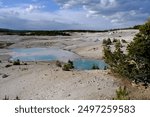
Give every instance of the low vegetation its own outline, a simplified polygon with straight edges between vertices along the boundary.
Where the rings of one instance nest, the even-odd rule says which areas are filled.
[[[24,63],[24,65],[29,65],[26,63]]]
[[[59,35],[64,36],[69,36],[71,35],[67,32],[59,30],[61,31],[57,30],[58,31],[48,31],[34,30],[14,30],[4,29],[0,29],[0,34],[3,35],[13,35],[28,36],[35,36],[33,35],[42,36],[55,36]]]
[[[9,64],[5,66],[7,68],[13,66]]]
[[[98,66],[94,64],[92,67],[93,70],[99,69],[99,67]]]
[[[121,39],[122,43],[127,43],[127,41],[123,39],[122,40]]]
[[[5,100],[9,100],[9,96],[5,95],[6,96],[2,99]]]
[[[43,36],[55,36],[59,35],[64,36],[70,36],[70,33],[75,32],[84,33],[88,32],[90,33],[105,32],[115,31],[119,30],[132,29],[139,29],[140,25],[135,25],[137,26],[126,28],[111,29],[107,30],[52,30],[54,31],[48,30],[43,31],[41,30],[16,30],[6,29],[0,28],[0,35],[16,35],[25,36],[29,36],[33,35],[34,37],[34,35]]]
[[[118,40],[114,38],[113,41],[113,43],[117,42]]]
[[[115,45],[115,50],[113,51],[112,52],[110,44],[108,45],[109,44],[104,45],[104,58],[106,63],[108,63],[112,71],[113,71],[120,74],[121,75],[135,81],[136,83],[140,82],[144,83],[145,86],[150,83],[150,45],[150,21],[147,21],[144,25],[140,26],[139,31],[139,33],[135,36],[133,40],[127,47],[127,54],[124,54],[122,50],[122,45],[120,41],[116,42]],[[108,42],[110,41],[109,39]]]
[[[9,96],[5,95],[6,96],[2,99],[5,100],[9,100]],[[20,100],[20,99],[17,95],[14,100]]]
[[[129,100],[130,99],[128,95],[129,95],[129,94],[126,87],[125,86],[123,87],[119,87],[118,91],[117,89],[116,92],[116,98],[115,96],[114,100]]]
[[[10,75],[5,74],[4,75],[3,73],[2,78],[6,78]]]
[[[19,35],[26,36],[35,36],[33,35],[40,36],[46,36],[44,35],[49,36],[55,36],[59,35],[64,36],[70,36],[70,34],[65,32],[59,31],[31,31],[29,32],[20,32]]]
[[[19,59],[18,59],[12,63],[14,64],[12,65],[20,65],[21,64]]]
[[[103,45],[107,45],[105,46],[110,45],[112,44],[112,42],[110,38],[109,37],[106,41],[106,39],[103,40]]]
[[[69,71],[74,68],[73,62],[69,60],[67,64],[64,64],[63,68],[61,68],[65,71]]]
[[[132,28],[135,29],[140,29],[141,25],[136,25]]]
[[[107,70],[108,68],[108,66],[104,66],[104,70]]]

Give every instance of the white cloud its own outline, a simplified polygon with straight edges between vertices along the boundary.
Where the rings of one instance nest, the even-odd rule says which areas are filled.
[[[120,22],[124,23],[124,21],[130,21],[134,19],[136,23],[137,20],[137,23],[141,21],[141,22],[145,21],[145,20],[150,14],[149,6],[150,4],[150,0],[54,0],[63,8],[76,8],[78,6],[79,8],[79,6],[83,8],[83,10],[87,11],[87,15],[88,17],[97,16],[102,16],[107,18],[113,21],[113,23],[115,18],[115,23],[117,20],[120,24]],[[65,7],[66,3],[69,7]],[[138,17],[139,19],[136,18]],[[73,1],[75,2],[72,2]]]
[[[122,27],[126,27],[137,24],[143,23],[145,19],[147,19],[150,14],[149,7],[150,1],[148,0],[115,0],[55,0],[56,2],[61,8],[53,11],[53,12],[47,10],[47,11],[42,8],[46,7],[35,2],[38,0],[32,0],[36,3],[33,4],[23,4],[18,6],[12,7],[0,7],[0,27],[12,28],[21,29],[19,28],[26,29],[106,29]]]
[[[7,29],[7,27],[14,28],[12,27],[19,28],[22,26],[25,29],[96,29],[103,28],[102,25],[97,25],[100,20],[102,23],[102,20],[96,19],[94,17],[92,21],[91,18],[86,17],[86,12],[84,11],[78,11],[64,10],[60,10],[53,12],[42,11],[38,10],[33,10],[38,8],[36,7],[34,7],[34,8],[30,6],[31,7],[18,7],[0,8],[0,16],[2,16],[2,18],[0,18],[0,26],[4,26],[4,24]],[[29,8],[30,10],[25,9],[25,8]]]
[[[112,8],[116,6],[117,4],[116,0],[100,0],[100,6],[103,8]]]
[[[30,4],[29,7],[28,5],[26,9],[24,9],[28,12],[31,12],[38,9],[44,8],[46,6],[34,5]]]

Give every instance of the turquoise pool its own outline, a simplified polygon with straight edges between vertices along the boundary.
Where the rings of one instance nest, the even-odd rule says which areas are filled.
[[[80,58],[79,56],[72,52],[60,49],[54,48],[20,48],[22,49],[18,48],[14,48],[16,49],[10,49],[12,50],[11,57],[12,55],[11,60],[16,60],[18,59],[22,61],[48,61],[59,60],[65,62],[69,60],[69,59],[72,60],[79,58]]]
[[[83,59],[79,56],[76,54],[72,52],[60,49],[54,48],[16,48],[14,49],[10,49],[12,50],[11,57],[12,55],[11,60],[16,60],[18,59],[22,61],[52,61],[57,60],[61,61],[66,62],[69,60],[72,60],[74,65],[75,69],[82,70],[88,70],[92,69],[93,65],[97,66],[100,69],[105,69],[107,66],[107,64],[102,60],[87,59]]]
[[[89,70],[93,68],[93,66],[97,66],[98,68],[103,70],[107,68],[108,66],[103,60],[99,60],[89,59],[77,59],[73,61],[73,62],[75,69],[82,70]]]

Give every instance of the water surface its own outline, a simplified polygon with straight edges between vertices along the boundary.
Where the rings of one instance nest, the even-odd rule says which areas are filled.
[[[103,70],[107,68],[108,66],[103,60],[99,60],[89,59],[77,59],[73,61],[73,62],[75,69],[82,70],[88,70],[93,69],[93,66],[97,66],[98,68]]]
[[[61,61],[66,62],[69,60],[72,60],[74,65],[75,69],[82,70],[88,70],[92,69],[93,66],[97,66],[100,69],[104,69],[108,66],[107,65],[103,60],[85,59],[81,59],[81,57],[76,54],[72,52],[56,48],[20,48],[22,49],[18,48],[14,48],[16,49],[12,49],[11,58],[11,60],[16,60],[18,59],[22,61],[53,61],[57,60]]]
[[[18,59],[22,61],[49,61],[58,60],[66,62],[67,61],[70,59],[71,60],[75,60],[73,59],[81,58],[79,56],[72,52],[60,49],[54,48],[20,48],[22,49],[18,48],[14,48],[16,49],[12,49],[12,51],[11,56],[12,56],[11,60],[16,60]]]

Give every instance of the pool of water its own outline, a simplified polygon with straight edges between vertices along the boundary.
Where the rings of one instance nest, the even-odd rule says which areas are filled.
[[[93,69],[93,66],[97,66],[98,68],[103,70],[107,68],[108,66],[103,60],[99,60],[87,59],[77,59],[73,61],[73,62],[75,69],[82,70],[88,70]]]
[[[21,48],[22,49],[15,48],[17,49],[12,49],[11,58],[11,60],[16,60],[18,59],[22,61],[48,61],[59,60],[65,62],[69,60],[69,59],[72,60],[79,58],[80,58],[79,56],[72,52],[60,49],[54,48],[23,48],[25,49]]]
[[[22,61],[51,61],[58,60],[63,62],[67,62],[68,60],[72,60],[74,65],[75,69],[82,70],[88,70],[92,69],[93,65],[97,66],[100,69],[105,69],[107,66],[107,64],[102,60],[87,59],[83,59],[79,56],[76,54],[72,52],[60,49],[54,48],[26,48],[22,49],[24,48],[19,49],[21,48],[17,48],[15,49],[11,49],[12,53],[11,54],[11,60],[16,60],[18,59]]]

